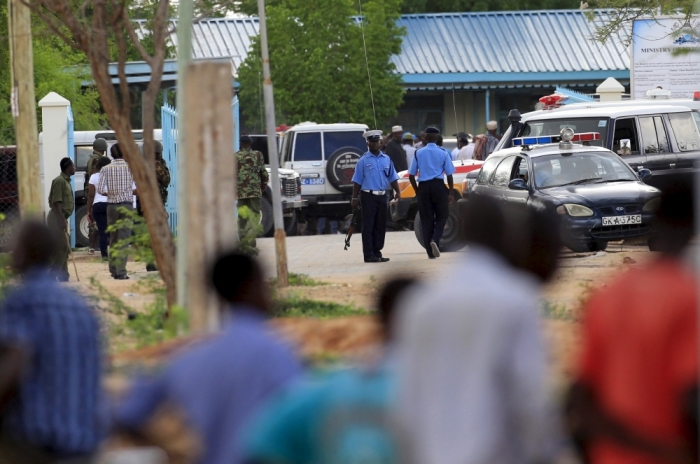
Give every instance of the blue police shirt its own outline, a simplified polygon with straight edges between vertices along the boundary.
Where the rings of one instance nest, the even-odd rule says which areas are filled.
[[[390,184],[398,179],[398,175],[390,158],[382,152],[375,157],[369,150],[358,160],[352,180],[355,183],[360,185],[362,190],[372,190],[377,191],[390,189]]]
[[[424,147],[418,150],[412,163],[409,169],[409,174],[415,175],[420,172],[419,180],[421,182],[443,177],[443,173],[447,175],[453,174],[455,170],[451,157],[445,150],[433,143],[429,143]]]

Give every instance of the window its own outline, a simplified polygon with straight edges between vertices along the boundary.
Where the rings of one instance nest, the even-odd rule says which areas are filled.
[[[364,152],[367,151],[367,146],[362,131],[357,131],[353,132],[324,132],[323,136],[326,159],[330,158],[333,153],[340,148],[344,148],[350,146],[358,149]]]
[[[297,133],[295,142],[294,157],[294,162],[305,161],[318,161],[322,160],[321,139],[321,133],[317,132],[311,133]]]
[[[578,118],[566,119],[562,117],[558,119],[551,119],[540,121],[530,121],[526,123],[521,136],[538,136],[559,135],[562,129],[566,127],[573,129],[577,133],[598,132],[602,139],[595,141],[591,141],[589,145],[604,147],[606,146],[607,136],[607,131],[609,120],[608,118]]]
[[[700,133],[700,112],[696,111],[693,111],[692,114],[696,124],[698,130]]]
[[[537,189],[580,183],[581,184],[629,181],[636,181],[637,179],[633,172],[617,157],[607,152],[582,152],[565,156],[555,155],[538,157],[533,160],[533,167]]]
[[[486,183],[490,177],[497,165],[501,158],[490,158],[483,164],[478,176],[477,181],[478,184],[486,184]]]
[[[527,184],[529,180],[528,164],[526,158],[518,157],[516,161],[516,167],[513,172],[513,176],[512,179],[523,179]]]
[[[640,155],[636,124],[634,118],[625,118],[615,120],[615,127],[612,147],[612,151],[620,155]],[[629,139],[629,143],[625,142]]]
[[[76,170],[83,171],[87,171],[87,164],[91,156],[93,151],[92,146],[76,146],[75,150]]]
[[[281,163],[289,162],[292,161],[291,154],[293,135],[295,135],[291,132],[289,132],[282,136]]]
[[[645,153],[651,154],[656,153],[665,153],[669,152],[668,142],[663,124],[660,116],[656,116],[652,117],[640,117],[639,120],[640,132],[642,137],[642,141]]]
[[[673,132],[675,136],[678,147],[681,152],[696,150],[700,150],[700,137],[698,134],[698,129],[692,115],[689,113],[677,113],[668,115]],[[700,116],[695,113],[694,114],[700,119]]]
[[[509,182],[514,162],[515,162],[516,158],[515,156],[511,156],[504,159],[499,165],[496,170],[493,178],[490,183],[496,187],[507,187]]]

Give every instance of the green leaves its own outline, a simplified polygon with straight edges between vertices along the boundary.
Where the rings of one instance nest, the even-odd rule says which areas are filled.
[[[279,0],[267,6],[270,59],[278,123],[294,124],[308,120],[320,123],[355,122],[375,126],[366,61],[369,65],[377,119],[380,126],[395,114],[403,96],[400,77],[395,72],[389,57],[400,52],[401,40],[404,31],[395,25],[399,16],[401,0],[363,0],[364,31],[367,48],[367,60],[365,56],[361,28],[354,16],[358,10],[358,4],[353,0]],[[259,132],[263,131],[260,48],[257,37],[246,60],[239,71],[241,107],[248,124]]]

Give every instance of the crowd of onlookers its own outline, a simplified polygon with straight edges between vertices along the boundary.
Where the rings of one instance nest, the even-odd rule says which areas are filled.
[[[295,350],[272,332],[266,321],[272,310],[269,288],[257,261],[235,251],[222,254],[211,264],[210,287],[229,305],[221,332],[182,352],[155,374],[134,379],[128,391],[118,400],[107,398],[101,384],[105,371],[99,320],[79,295],[55,281],[49,268],[54,236],[43,224],[28,222],[21,227],[12,253],[13,267],[23,280],[0,307],[0,463],[92,463],[108,434],[124,434],[165,449],[172,462],[223,463],[429,463],[437,464],[554,462],[574,456],[593,463],[697,462],[698,309],[697,276],[685,254],[693,233],[692,192],[681,187],[663,194],[653,235],[660,253],[648,263],[622,273],[593,294],[583,309],[582,350],[567,392],[553,391],[539,320],[539,299],[543,286],[556,272],[560,247],[557,218],[540,211],[520,209],[477,198],[463,205],[463,233],[469,247],[458,267],[421,282],[401,275],[385,284],[377,299],[376,317],[383,331],[381,350],[358,365],[320,372],[304,365]]]

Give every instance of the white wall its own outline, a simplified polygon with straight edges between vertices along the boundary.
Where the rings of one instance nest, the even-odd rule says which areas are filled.
[[[67,126],[69,101],[55,92],[51,92],[38,102],[42,110],[42,132],[39,139],[40,143],[40,168],[42,180],[44,205],[44,214],[46,215],[50,209],[48,198],[52,181],[61,173],[60,166],[60,160],[68,155],[68,130]]]

